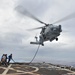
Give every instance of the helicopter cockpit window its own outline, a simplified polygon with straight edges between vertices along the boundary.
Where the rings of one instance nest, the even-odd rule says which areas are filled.
[[[45,30],[45,28],[42,28],[43,33]]]
[[[57,28],[53,28],[53,31],[57,30],[55,29]]]
[[[40,34],[44,34],[45,28],[42,28],[42,32],[41,30]]]
[[[55,31],[57,29],[55,28],[51,28],[51,31]]]

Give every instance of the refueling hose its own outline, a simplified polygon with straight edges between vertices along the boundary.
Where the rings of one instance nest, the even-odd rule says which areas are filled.
[[[40,45],[38,45],[38,47],[35,53],[35,54],[29,64],[31,64],[35,58],[37,54],[40,47]]]

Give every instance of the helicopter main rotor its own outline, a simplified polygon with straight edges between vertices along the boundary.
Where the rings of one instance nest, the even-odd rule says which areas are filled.
[[[25,16],[31,17],[33,19],[39,22],[40,23],[45,25],[45,26],[34,28],[29,30],[41,29],[47,26],[61,22],[74,18],[75,18],[74,14],[75,16],[75,12],[70,14],[63,18],[51,24],[48,24],[40,20],[34,16],[27,10],[22,6],[18,6],[14,9],[16,10],[21,14]]]

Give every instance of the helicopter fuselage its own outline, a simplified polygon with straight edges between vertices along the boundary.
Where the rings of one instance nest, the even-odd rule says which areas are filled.
[[[53,25],[49,25],[43,28],[42,29],[39,37],[39,41],[33,42],[29,42],[32,44],[37,44],[44,45],[45,40],[46,41],[50,41],[50,42],[54,40],[55,38],[57,42],[58,41],[58,37],[60,34],[61,31],[62,33],[61,25],[57,26]],[[36,38],[36,40],[37,40],[37,39]]]
[[[50,25],[46,27],[44,31],[41,35],[42,36],[43,34],[44,41],[48,41],[48,40],[52,41],[57,38],[60,34],[60,33],[62,30],[61,29],[61,25],[58,26]],[[41,30],[41,32],[42,32],[42,31]]]

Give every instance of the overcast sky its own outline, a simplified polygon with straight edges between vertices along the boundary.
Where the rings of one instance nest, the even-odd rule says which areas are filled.
[[[22,62],[30,61],[35,53],[36,50],[38,46],[30,44],[30,41],[35,41],[34,36],[35,38],[35,35],[39,36],[40,30],[32,31],[27,31],[27,29],[36,28],[34,27],[45,26],[43,25],[29,17],[23,15],[19,13],[18,12],[15,8],[20,5],[21,6],[22,6],[30,12],[36,17],[40,19],[40,20],[50,24],[68,15],[72,13],[74,13],[71,17],[71,19],[66,21],[55,24],[57,25],[61,24],[62,26],[62,30],[63,30],[61,34],[58,38],[59,38],[58,42],[54,40],[53,42],[48,41],[44,43],[46,45],[43,47],[41,46],[37,55],[34,61],[46,61],[44,62],[58,61],[75,62],[75,32],[74,34],[75,26],[75,0],[0,0],[0,58],[3,53],[7,53],[9,55],[11,52],[13,55],[13,57],[15,61],[24,61]]]

